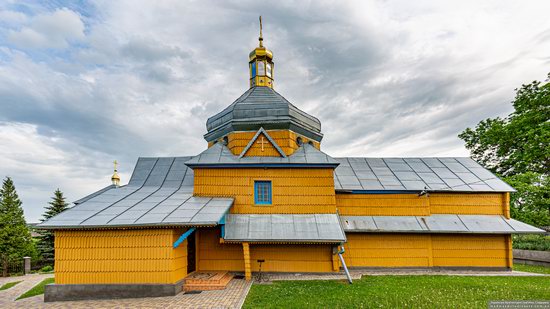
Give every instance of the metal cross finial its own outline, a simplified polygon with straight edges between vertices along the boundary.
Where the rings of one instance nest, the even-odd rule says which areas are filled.
[[[117,171],[117,167],[118,163],[117,160],[114,160],[113,164],[114,162],[114,171],[116,172]]]
[[[260,28],[259,44],[260,47],[263,47],[263,43],[262,40],[263,42],[262,29],[262,18],[263,17],[259,16]]]

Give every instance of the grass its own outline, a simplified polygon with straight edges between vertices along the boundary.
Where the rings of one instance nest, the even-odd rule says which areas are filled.
[[[26,292],[18,297],[16,300],[22,299],[42,294],[44,294],[44,289],[45,285],[49,284],[54,283],[54,278],[47,278],[42,281],[31,289]]]
[[[541,266],[533,265],[519,264],[514,264],[513,269],[513,270],[518,271],[528,272],[546,274],[550,274],[550,267]]]
[[[13,282],[9,282],[1,286],[0,287],[0,291],[2,290],[6,290],[16,285],[21,282],[23,281],[15,281]]]
[[[342,281],[288,281],[274,282],[270,285],[253,285],[244,304],[244,308],[420,308],[487,308],[488,302],[492,300],[550,300],[550,279],[546,277],[504,277],[442,276],[366,276],[359,280],[355,280],[352,286]]]

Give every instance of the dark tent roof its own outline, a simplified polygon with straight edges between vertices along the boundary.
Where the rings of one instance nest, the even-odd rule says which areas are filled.
[[[213,141],[233,131],[252,131],[260,129],[262,127],[267,130],[276,129],[289,129],[295,132],[303,135],[316,141],[320,141],[322,138],[320,121],[316,118],[299,109],[274,90],[268,87],[252,87],[225,109],[207,120],[207,127],[208,133],[203,136],[208,141]]]

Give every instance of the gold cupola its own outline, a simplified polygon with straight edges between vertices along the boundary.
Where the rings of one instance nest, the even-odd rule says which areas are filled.
[[[119,174],[118,176],[117,167],[118,163],[116,160],[112,163],[114,163],[114,172],[111,178],[112,184],[116,186],[116,187],[120,186],[120,179],[121,181]]]
[[[272,51],[263,46],[262,25],[262,20],[260,15],[260,26],[259,47],[255,48],[249,55],[250,87],[263,86],[273,88],[274,79],[273,74],[274,70],[273,55]]]

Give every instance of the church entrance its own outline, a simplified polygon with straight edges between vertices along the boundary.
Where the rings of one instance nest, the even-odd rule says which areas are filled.
[[[194,271],[196,270],[196,239],[198,234],[197,232],[199,231],[195,231],[191,236],[187,238],[187,273],[189,274]]]

